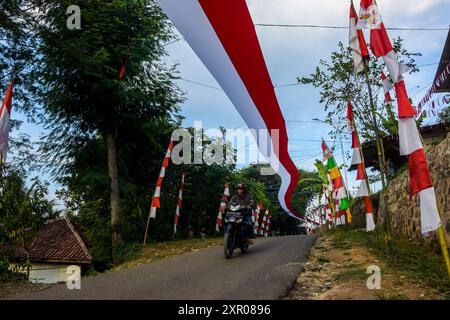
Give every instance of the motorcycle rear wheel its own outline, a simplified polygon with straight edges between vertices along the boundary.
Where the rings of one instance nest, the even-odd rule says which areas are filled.
[[[231,259],[232,255],[233,257],[234,246],[233,242],[233,238],[230,232],[228,231],[226,231],[224,237],[224,254],[226,259]]]

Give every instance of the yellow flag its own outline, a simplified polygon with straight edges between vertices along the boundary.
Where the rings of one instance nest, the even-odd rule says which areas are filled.
[[[330,179],[333,180],[339,177],[340,177],[339,169],[336,167],[335,167],[330,170]]]

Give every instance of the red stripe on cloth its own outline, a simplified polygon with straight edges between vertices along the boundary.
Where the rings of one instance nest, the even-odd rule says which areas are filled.
[[[163,161],[163,165],[161,165],[165,168],[167,168],[169,164],[169,159],[170,159],[169,157],[165,157]]]
[[[157,187],[161,187],[163,179],[163,177],[158,177],[156,185]]]
[[[360,51],[361,55],[363,58],[368,60],[370,58],[369,53],[366,42],[364,36],[363,31],[360,29],[358,29],[357,32],[359,45],[360,47]],[[358,22],[358,16],[356,13],[353,3],[351,3],[350,10],[350,19],[354,18],[356,23]]]
[[[397,99],[398,109],[398,114],[399,118],[407,117],[411,117],[416,115],[416,111],[411,104],[408,98],[404,80],[402,80],[394,84]]]
[[[340,176],[338,177],[332,181],[332,187],[333,191],[334,191],[342,187],[344,187],[344,183],[342,177]]]
[[[384,56],[388,53],[393,50],[393,48],[390,40],[384,25],[384,23],[380,23],[379,29],[371,29],[370,34],[370,46],[371,50],[375,56],[376,58]]]
[[[346,214],[346,210],[342,210],[338,211],[337,217],[340,218],[340,217],[345,215]]]
[[[178,203],[177,204],[180,209],[182,206],[182,199],[178,198]]]
[[[350,123],[354,122],[353,121],[353,115],[352,106],[349,101],[347,105],[347,118]]]
[[[352,148],[358,148],[359,146],[358,138],[357,135],[356,131],[352,131]]]
[[[160,198],[158,197],[153,197],[152,201],[152,205],[151,206],[153,207],[160,208]]]
[[[367,195],[364,199],[365,203],[365,212],[368,213],[373,213],[373,209],[371,205],[370,197],[368,196]]]
[[[357,175],[356,180],[364,180],[365,178],[364,172],[364,168],[363,163],[361,163],[357,165]]]
[[[419,149],[411,153],[408,157],[409,164],[410,182],[410,194],[413,195],[425,189],[432,187],[432,183],[426,158],[425,154],[424,149]]]
[[[12,80],[9,85],[4,97],[1,108],[0,112],[0,116],[4,111],[5,106],[10,116],[12,105],[13,91],[14,81]]]
[[[391,96],[389,92],[388,91],[385,95],[385,102],[391,102],[392,100]]]
[[[291,195],[299,179],[299,171],[290,157],[288,151],[288,138],[284,119],[278,103],[270,76],[268,72],[252,19],[245,0],[212,1],[208,0],[199,0],[200,4],[246,88],[265,123],[271,135],[273,130],[279,130],[279,141],[272,141],[279,160],[290,176],[290,182],[284,198],[287,207],[297,218],[301,216],[292,209],[291,200]]]
[[[361,7],[366,9],[373,4],[373,0],[361,0],[360,5]]]

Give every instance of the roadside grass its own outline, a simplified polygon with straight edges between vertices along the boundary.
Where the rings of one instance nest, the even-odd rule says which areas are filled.
[[[378,237],[378,242],[376,232],[366,233],[364,229],[348,230],[342,228],[337,230],[323,230],[321,233],[331,238],[335,247],[346,249],[350,248],[354,245],[361,245],[366,246],[369,250],[389,267],[398,271],[404,276],[416,282],[424,284],[437,290],[448,298],[450,298],[450,283],[444,263],[440,254],[432,251],[420,246],[414,245],[402,239],[393,239],[388,242],[385,241],[381,231]],[[381,297],[392,299],[402,299],[403,297],[391,296],[393,297]],[[346,277],[352,275],[351,269]]]
[[[164,259],[171,256],[184,254],[206,248],[221,245],[223,241],[223,237],[210,237],[208,238],[201,238],[169,241],[165,242],[152,242],[144,246],[140,243],[127,244],[119,249],[121,253],[121,260],[109,271],[115,271],[131,267]]]

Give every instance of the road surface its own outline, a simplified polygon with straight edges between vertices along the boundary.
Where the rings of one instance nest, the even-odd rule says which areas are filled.
[[[65,284],[59,284],[48,289],[29,294],[12,296],[12,299],[85,299],[93,300],[98,299],[175,299],[179,300],[210,299],[224,300],[241,299],[278,299],[286,294],[302,270],[302,266],[316,237],[303,235],[279,237],[257,239],[246,254],[241,254],[238,249],[232,259],[228,260],[224,258],[222,247],[215,247],[169,258],[151,263],[145,264],[114,272],[108,272],[103,274],[81,279],[81,290],[68,290]]]

